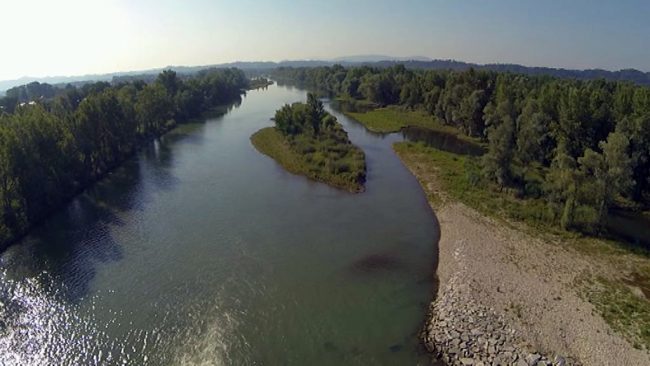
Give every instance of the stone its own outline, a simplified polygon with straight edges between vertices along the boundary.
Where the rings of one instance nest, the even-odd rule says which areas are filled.
[[[524,359],[520,359],[514,363],[514,366],[529,366],[526,361],[522,360]]]
[[[515,351],[514,347],[510,346],[504,346],[503,348],[502,346],[502,351],[506,352],[510,352],[511,353]]]
[[[463,366],[473,366],[474,364],[474,360],[470,358],[461,358],[460,361]]]
[[[528,366],[536,366],[539,360],[540,362],[541,358],[541,355],[537,354],[528,354],[526,357],[526,361],[528,364]]]
[[[484,333],[478,328],[474,328],[470,330],[470,332],[471,334],[477,336],[477,335],[481,335]]]
[[[558,356],[555,357],[553,365],[556,366],[566,366],[566,361],[564,357],[558,355]]]

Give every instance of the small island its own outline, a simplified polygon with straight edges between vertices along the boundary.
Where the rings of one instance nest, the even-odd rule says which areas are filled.
[[[265,89],[266,88],[274,84],[274,82],[264,77],[256,77],[258,78],[253,78],[249,80],[249,84],[247,90]]]
[[[335,117],[325,111],[322,103],[314,94],[308,94],[307,103],[295,103],[291,105],[286,105],[276,111],[274,119],[275,126],[262,129],[251,136],[252,143],[258,151],[272,158],[291,173],[302,175],[314,180],[355,193],[363,192],[366,173],[365,155],[361,149],[351,143],[345,131]]]

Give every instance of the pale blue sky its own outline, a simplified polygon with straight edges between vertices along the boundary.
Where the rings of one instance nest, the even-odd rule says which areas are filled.
[[[631,67],[650,72],[650,1],[636,0],[604,1],[570,0],[330,0],[326,1],[270,0],[173,0],[0,0],[0,31],[3,35],[3,54],[0,60],[0,80],[23,76],[68,75],[134,70],[175,65],[199,65],[245,60],[323,59],[349,55],[380,54],[399,56],[422,56],[482,63],[501,62],[550,67],[620,69]]]

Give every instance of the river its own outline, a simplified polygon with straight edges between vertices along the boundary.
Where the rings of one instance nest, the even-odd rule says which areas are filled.
[[[391,150],[391,143],[404,139],[400,134],[382,136],[368,133],[361,125],[332,110],[348,132],[351,140],[366,152],[368,168],[367,192],[355,195],[287,173],[271,159],[257,152],[250,143],[250,134],[273,123],[269,119],[282,104],[307,99],[304,90],[275,86],[250,92],[224,115],[196,123],[183,125],[154,142],[34,230],[28,238],[0,253],[0,365],[404,365],[429,364],[417,338],[435,287],[434,278],[439,227],[419,185]]]

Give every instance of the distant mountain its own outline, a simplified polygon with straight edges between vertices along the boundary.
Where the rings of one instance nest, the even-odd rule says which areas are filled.
[[[47,83],[52,85],[84,82],[95,81],[111,81],[116,76],[140,75],[144,74],[157,73],[163,69],[152,69],[152,70],[125,72],[121,72],[105,74],[94,74],[75,76],[59,76],[37,77],[24,77],[17,79],[0,81],[0,93],[1,93],[13,87],[27,84],[36,81],[43,83]]]
[[[353,56],[346,56],[332,59],[331,61],[338,62],[360,63],[364,63],[386,61],[432,61],[432,59],[428,57],[422,56],[400,57],[389,56],[383,55],[355,55]]]
[[[254,71],[261,72],[279,67],[316,67],[340,64],[347,67],[363,65],[378,67],[390,67],[401,63],[408,68],[417,69],[459,70],[475,69],[517,73],[532,75],[546,75],[556,77],[584,80],[595,79],[603,79],[615,81],[629,81],[641,85],[650,86],[650,72],[644,72],[634,69],[627,69],[616,71],[611,71],[599,69],[579,70],[543,67],[532,67],[514,64],[477,64],[451,60],[433,60],[423,56],[403,57],[396,57],[381,55],[357,55],[355,56],[347,56],[329,60],[287,60],[279,62],[263,61],[241,61],[219,64],[199,66],[171,66],[140,71],[122,72],[76,76],[34,77],[25,77],[14,80],[0,81],[0,96],[6,90],[19,85],[23,85],[35,81],[52,85],[93,81],[111,81],[115,79],[124,79],[124,77],[156,74],[165,69],[172,69],[181,74],[191,74],[210,67],[235,67],[247,71]]]

